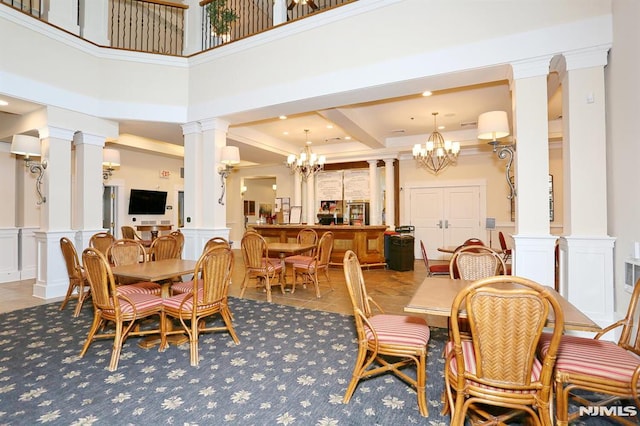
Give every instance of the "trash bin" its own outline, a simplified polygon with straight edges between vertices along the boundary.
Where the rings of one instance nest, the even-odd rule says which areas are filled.
[[[385,231],[384,234],[384,250],[385,262],[389,265],[390,247],[390,240],[391,236],[396,235],[398,235],[398,232],[392,231]]]
[[[414,263],[415,259],[414,254],[414,241],[415,239],[413,235],[405,234],[399,234],[397,235],[390,235],[390,241],[388,267],[393,270],[400,271],[412,271],[414,268]]]

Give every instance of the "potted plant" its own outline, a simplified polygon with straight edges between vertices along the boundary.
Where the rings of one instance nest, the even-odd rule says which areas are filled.
[[[223,39],[223,41],[228,41],[231,24],[239,18],[235,11],[227,6],[227,0],[213,0],[206,6],[207,10],[214,35]]]

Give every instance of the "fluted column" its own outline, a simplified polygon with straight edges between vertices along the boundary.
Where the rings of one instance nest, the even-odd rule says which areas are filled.
[[[303,207],[305,214],[306,220],[302,221],[308,224],[315,224],[316,220],[316,210],[317,210],[315,198],[315,175],[312,174],[307,178],[306,183],[306,202]]]

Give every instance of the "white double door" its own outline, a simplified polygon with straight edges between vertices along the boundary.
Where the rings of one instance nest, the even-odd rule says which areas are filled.
[[[409,222],[415,226],[415,248],[416,258],[421,258],[420,245],[421,239],[425,245],[429,259],[448,259],[450,255],[437,251],[438,247],[456,246],[462,244],[466,239],[474,237],[482,239],[485,232],[481,225],[484,215],[483,191],[481,185],[470,185],[466,186],[428,187],[417,187],[409,189]]]

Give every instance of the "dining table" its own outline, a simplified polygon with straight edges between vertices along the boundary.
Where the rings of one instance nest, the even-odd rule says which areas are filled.
[[[150,232],[152,241],[156,239],[158,237],[159,231],[168,231],[172,229],[172,225],[157,225],[153,224],[155,225],[138,225],[137,224],[136,229],[141,232]]]
[[[285,280],[282,286],[286,286],[286,269],[285,258],[289,256],[300,254],[315,249],[317,244],[307,243],[272,242],[268,244],[267,249],[270,257],[273,255],[277,255],[281,262],[283,272],[282,273]]]
[[[448,246],[438,247],[437,249],[439,252],[452,254],[458,249],[463,246],[461,245],[457,245],[459,246]],[[502,254],[503,252],[501,248],[491,247],[487,247],[489,248],[499,254]],[[487,246],[478,246],[481,247],[485,247]]]
[[[170,289],[172,282],[170,279],[174,277],[193,273],[197,262],[193,260],[179,259],[164,259],[162,260],[116,266],[111,267],[113,275],[138,279],[142,281],[161,282],[162,288],[161,297],[166,298],[170,296]],[[153,335],[145,338],[140,341],[138,345],[143,348],[148,349],[160,343],[160,337]],[[172,344],[179,345],[188,341],[187,335],[169,335],[167,341]],[[170,321],[167,327],[171,328]]]
[[[409,302],[404,308],[404,312],[432,315],[442,317],[450,317],[453,300],[460,291],[474,281],[439,277],[426,277],[420,285]],[[567,330],[595,332],[601,331],[601,327],[551,287],[549,289],[564,311],[564,325]],[[501,283],[495,285],[506,289],[520,287],[517,283]],[[549,314],[548,325],[553,323],[552,313]]]

